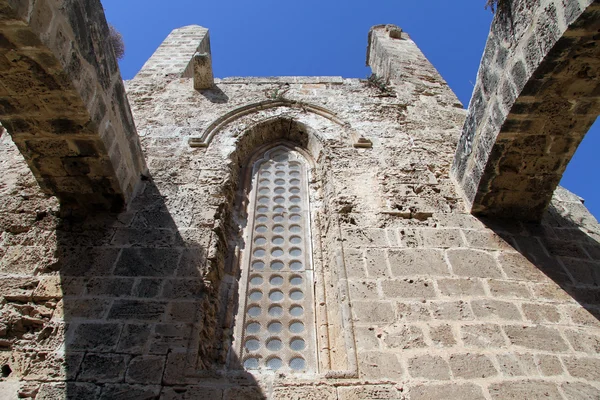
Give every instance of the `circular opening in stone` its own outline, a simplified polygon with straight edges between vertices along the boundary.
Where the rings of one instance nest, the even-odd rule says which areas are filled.
[[[258,198],[258,203],[263,204],[268,204],[269,202],[269,197],[263,196],[262,196]]]
[[[275,334],[280,333],[282,329],[282,325],[280,322],[276,321],[274,321],[269,324],[267,328],[270,333]]]
[[[263,283],[263,279],[262,276],[258,275],[253,275],[250,277],[250,281],[251,285],[260,285]]]
[[[255,231],[259,233],[263,233],[267,232],[267,227],[264,225],[258,225],[255,229]]]
[[[277,163],[276,165],[275,163],[275,168],[280,170],[285,168],[285,165],[281,163]]]
[[[274,302],[282,301],[284,298],[284,293],[279,290],[274,290],[269,293],[269,299]]]
[[[290,269],[293,270],[297,271],[302,269],[303,268],[303,264],[299,261],[294,261],[290,263]]]
[[[284,280],[284,279],[282,276],[278,275],[273,275],[270,279],[269,281],[271,285],[278,286],[283,284]]]
[[[276,206],[275,208],[274,206],[274,212],[278,213],[282,213],[286,211],[285,207],[280,206]]]
[[[284,238],[280,236],[276,236],[272,238],[272,243],[278,245],[280,245],[284,243]]]
[[[260,223],[264,223],[268,221],[268,219],[266,215],[259,215],[256,217],[256,221]]]
[[[274,222],[282,222],[284,219],[283,215],[279,214],[278,214],[274,216],[273,219]]]
[[[282,365],[282,361],[280,358],[276,357],[271,357],[273,358],[268,359],[266,364],[268,368],[274,370],[278,370]]]
[[[252,268],[257,270],[261,270],[264,269],[265,263],[261,261],[256,261],[252,263]]]
[[[302,241],[301,237],[297,236],[294,236],[290,237],[290,243],[295,244],[300,244]]]
[[[278,177],[282,177],[285,176],[285,172],[283,171],[277,171],[275,175]]]
[[[265,169],[260,172],[261,176],[266,177],[267,177],[271,176],[271,172],[269,172],[269,171]],[[260,183],[268,183],[271,182],[267,179],[262,179],[261,178]]]
[[[299,317],[303,315],[304,311],[302,306],[298,305],[295,305],[290,308],[290,315],[292,315],[294,317]]]
[[[254,357],[248,357],[244,362],[244,368],[249,369],[257,369],[259,365],[259,361],[258,358]]]
[[[278,196],[274,198],[274,202],[278,204],[283,204],[285,202],[285,198],[281,196]]]
[[[263,194],[264,195],[269,193],[270,191],[270,189],[266,187],[263,187],[259,189],[259,194]]]
[[[289,250],[289,254],[293,257],[299,257],[302,253],[301,249],[299,248],[292,248]]]
[[[282,225],[275,225],[273,228],[273,232],[278,233],[283,233],[285,229],[284,228]]]
[[[252,290],[249,295],[249,299],[254,302],[257,302],[261,300],[263,295],[262,291],[258,290]]]
[[[256,210],[258,211],[256,212],[268,212],[268,207],[264,206],[258,206]]]
[[[289,295],[292,300],[297,301],[298,301],[304,298],[304,295],[302,291],[298,289],[297,289],[290,291]]]
[[[273,261],[270,265],[271,269],[275,270],[279,270],[283,269],[284,265],[284,263],[280,261]]]
[[[301,200],[299,196],[291,196],[290,199],[291,202],[295,204],[299,203]]]
[[[301,216],[298,214],[291,214],[289,218],[292,222],[299,222],[301,220]]]
[[[296,338],[292,338],[292,340],[290,342],[290,349],[294,351],[301,351],[305,349],[306,345],[305,341],[301,338],[297,337]]]
[[[303,358],[299,357],[295,357],[291,359],[289,364],[290,368],[297,371],[302,370],[305,368],[305,361]]]
[[[261,310],[260,306],[256,305],[253,305],[249,307],[247,312],[250,317],[256,317],[260,315],[261,314]]]
[[[296,213],[301,211],[301,210],[299,206],[293,206],[292,207],[291,206],[289,210],[290,212],[294,212]]]
[[[299,163],[295,162],[290,162],[289,165],[291,169],[299,169],[300,167]]]
[[[274,257],[279,257],[283,256],[284,252],[281,248],[274,248],[276,249],[272,249],[271,254]]]
[[[281,186],[285,184],[286,183],[284,179],[277,178],[279,179],[275,179],[274,183],[279,186]]]
[[[279,351],[283,348],[283,344],[281,340],[278,338],[272,338],[268,340],[266,344],[266,348],[270,351]]]
[[[266,254],[265,250],[261,248],[258,248],[254,250],[253,255],[256,257],[262,257]]]
[[[262,237],[256,237],[254,241],[255,244],[261,246],[265,245],[267,242],[266,238]]]
[[[280,306],[271,306],[268,312],[271,317],[281,317],[283,314],[283,308]]]
[[[289,175],[293,177],[298,177],[300,174],[300,172],[298,171],[293,170],[295,171],[290,171]]]
[[[281,194],[285,193],[285,188],[279,186],[275,188],[274,191],[277,194]]]
[[[257,322],[251,322],[247,324],[246,328],[246,332],[250,334],[254,334],[259,332],[260,330],[261,325]]]
[[[296,178],[294,178],[289,181],[291,185],[294,185],[295,186],[300,184],[300,180]]]
[[[298,321],[293,321],[289,326],[289,328],[290,332],[295,333],[300,333],[304,331],[304,325],[302,322]]]
[[[244,345],[247,350],[250,351],[255,351],[259,349],[260,347],[260,341],[255,338],[250,338],[246,340]]]
[[[299,275],[292,275],[290,278],[290,283],[293,285],[299,285],[303,283],[303,278]]]

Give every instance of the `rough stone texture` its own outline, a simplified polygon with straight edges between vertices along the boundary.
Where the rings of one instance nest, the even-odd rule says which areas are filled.
[[[72,208],[82,209],[86,212],[104,210],[119,211],[125,203],[130,201],[139,187],[140,177],[147,169],[114,52],[107,37],[109,31],[100,2],[96,0],[78,1],[59,1],[4,0],[0,2],[2,12],[0,62],[0,78],[3,82],[0,91],[0,120],[13,139],[43,191],[48,194],[57,196],[67,213]]]
[[[478,214],[540,221],[547,207],[567,165],[580,142],[600,112],[598,85],[600,50],[597,33],[600,26],[598,2],[590,0],[546,0],[534,2],[527,0],[510,0],[504,2],[497,12],[489,35],[460,141],[457,149],[452,172],[471,210]]]
[[[390,79],[390,91],[371,86],[363,80],[332,77],[236,78],[217,80],[211,90],[195,91],[192,75],[182,77],[205,32],[193,27],[175,32],[127,88],[150,172],[140,192],[124,212],[61,219],[56,198],[45,197],[9,135],[0,136],[0,163],[3,173],[0,195],[0,342],[1,389],[22,398],[125,399],[294,399],[407,399],[594,398],[598,394],[600,351],[600,294],[597,270],[600,228],[576,196],[559,187],[541,223],[484,219],[465,213],[465,202],[456,194],[449,171],[465,113],[447,86],[405,33],[383,25],[372,30],[368,61],[376,73]],[[244,235],[248,189],[246,165],[257,151],[282,139],[304,150],[311,161],[310,197],[319,362],[318,375],[243,371],[234,330],[243,321],[236,315],[241,258],[248,247]],[[359,138],[371,141],[372,148],[354,147]]]

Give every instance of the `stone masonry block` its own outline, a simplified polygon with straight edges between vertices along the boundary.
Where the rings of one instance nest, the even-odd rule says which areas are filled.
[[[434,345],[438,347],[452,347],[457,343],[451,326],[446,324],[445,325],[429,326],[429,335]]]
[[[519,400],[525,398],[535,400],[561,400],[562,398],[555,383],[535,380],[529,380],[525,381],[512,381],[493,384],[488,388],[493,400]]]
[[[465,354],[454,354],[449,357],[449,363],[453,376],[456,378],[470,379],[485,378],[496,376],[498,373],[491,360],[487,356],[480,354],[467,353]]]
[[[522,309],[526,319],[532,322],[537,323],[559,323],[561,320],[561,315],[555,305],[532,303],[522,303]]]
[[[594,400],[600,398],[600,390],[596,387],[580,382],[566,382],[561,385],[561,388],[567,399],[572,400]]]
[[[536,362],[538,366],[540,373],[544,376],[553,376],[562,375],[564,372],[562,364],[560,360],[557,356],[540,354],[542,355],[536,355]]]
[[[448,250],[447,254],[454,273],[460,276],[491,278],[501,278],[502,274],[501,271],[493,257],[488,253],[484,251],[472,250],[460,250]]]
[[[272,400],[279,400],[337,400],[338,398],[336,388],[332,386],[326,386],[322,385],[316,386],[281,386],[273,388]],[[242,398],[252,399],[255,397],[240,397],[239,393],[234,396],[227,397],[227,391],[224,399],[235,400]],[[265,394],[259,392],[260,396],[254,398],[261,400],[265,398]]]
[[[386,259],[386,255],[384,250],[378,249],[367,249],[365,252],[365,257],[366,263],[367,273],[370,278],[378,278],[382,277],[389,276],[389,271]]]
[[[368,386],[364,385],[360,386],[342,387],[338,388],[338,400],[358,400],[369,399],[392,400],[403,400],[405,397],[401,391],[393,386],[389,385],[370,385]]]
[[[478,279],[468,278],[462,278],[458,279],[438,279],[437,284],[438,288],[443,296],[459,297],[470,296],[482,296],[485,294],[483,284]]]
[[[152,321],[158,321],[162,320],[166,307],[166,302],[148,301],[126,300],[116,300],[113,304],[107,318],[113,320],[119,319],[131,321],[131,320]]]
[[[584,358],[568,357],[564,357],[563,360],[565,366],[569,374],[574,377],[588,380],[592,382],[597,382],[600,378],[600,359],[594,358]]]
[[[125,378],[128,383],[151,384],[160,384],[162,380],[162,374],[166,361],[166,357],[162,356],[155,356],[148,355],[135,357],[129,362]]]
[[[212,399],[221,400],[223,396],[223,391],[221,388],[217,388],[204,386],[199,386],[188,385],[184,386],[177,386],[173,387],[163,386],[161,393],[160,400],[184,400],[207,399]]]
[[[401,326],[397,328],[386,330],[387,334],[384,336],[383,341],[387,348],[394,349],[400,349],[404,350],[407,349],[422,348],[426,347],[425,337],[422,329],[416,326],[411,326],[407,325],[405,326]]]
[[[89,353],[84,358],[79,379],[83,381],[87,381],[99,383],[118,382],[123,380],[129,356],[116,354],[99,354]]]
[[[442,248],[459,247],[463,246],[463,240],[459,229],[420,229],[418,232],[421,238],[424,247],[431,248]]]
[[[460,300],[453,302],[431,302],[431,308],[432,314],[435,319],[446,320],[473,320],[473,314],[470,307],[468,303]]]
[[[115,384],[107,384],[103,386],[102,393],[99,400],[144,400],[157,398],[160,392],[161,387],[157,385],[137,385]]]
[[[399,250],[388,250],[391,271],[393,276],[398,277],[420,275],[449,275],[449,268],[445,261],[441,250],[425,249],[403,249]]]
[[[465,325],[461,327],[461,338],[466,347],[489,348],[501,348],[506,347],[506,340],[499,325],[491,324],[478,324],[476,325]]]
[[[531,294],[529,289],[526,283],[522,282],[507,281],[491,279],[487,281],[487,283],[491,294],[496,297],[507,298],[521,298],[526,299],[531,298]]]
[[[411,400],[434,400],[438,399],[453,400],[462,400],[466,399],[473,400],[485,400],[481,387],[471,383],[465,383],[463,384],[421,384],[410,388],[409,392]]]
[[[369,379],[377,378],[378,379],[386,378],[393,379],[401,379],[403,375],[403,369],[395,353],[391,352],[391,353],[376,351],[371,351],[367,352],[362,352],[358,354],[359,364],[359,372],[362,377]]]
[[[396,320],[393,304],[387,301],[354,301],[352,307],[354,315],[355,321],[361,323],[392,323]]]
[[[517,306],[512,303],[508,302],[483,299],[481,300],[475,300],[471,302],[471,306],[476,317],[479,319],[508,320],[523,320]]]
[[[410,375],[416,378],[422,378],[434,380],[450,380],[450,369],[448,365],[448,362],[441,357],[428,355],[412,357],[408,362],[408,370]]]
[[[428,299],[437,297],[431,280],[417,278],[419,279],[388,280],[383,280],[381,283],[384,297],[389,298],[409,298]]]
[[[115,349],[121,332],[122,326],[119,324],[93,323],[85,323],[77,325],[70,325],[68,329],[72,330],[71,338],[68,349],[84,351],[107,352]]]
[[[527,326],[514,325],[510,326],[504,326],[504,331],[512,344],[518,346],[531,349],[555,352],[563,352],[568,350],[568,346],[560,334],[558,330],[543,326]]]

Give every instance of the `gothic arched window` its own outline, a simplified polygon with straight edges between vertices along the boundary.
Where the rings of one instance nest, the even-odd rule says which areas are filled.
[[[267,151],[252,165],[252,184],[249,196],[248,215],[244,252],[241,261],[241,285],[240,305],[237,318],[237,349],[245,370],[275,370],[279,372],[316,372],[316,352],[312,257],[308,181],[308,164],[301,154],[285,146],[280,145]]]

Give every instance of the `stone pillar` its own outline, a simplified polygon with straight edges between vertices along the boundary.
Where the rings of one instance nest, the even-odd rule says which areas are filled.
[[[133,80],[150,79],[154,78],[159,79],[163,82],[169,82],[168,78],[174,79],[184,77],[189,78],[194,77],[194,65],[193,58],[196,53],[202,54],[206,54],[210,61],[210,41],[208,29],[202,27],[197,25],[191,25],[173,30],[145,64]]]
[[[600,46],[598,32],[600,28],[600,3],[590,0],[545,0],[534,2],[523,0],[509,0],[497,11],[487,42],[470,105],[467,119],[456,152],[452,173],[473,213],[500,217],[539,220],[546,209],[567,165],[583,137],[600,112]]]
[[[88,210],[117,210],[133,197],[141,174],[147,170],[114,52],[108,39],[109,31],[99,0],[67,0],[61,1],[39,0],[0,0],[0,120],[12,137],[44,192],[57,196],[63,206],[82,208]]]
[[[211,89],[214,85],[214,78],[212,68],[212,62],[210,53],[196,53],[193,57],[193,64],[194,86],[195,90]]]

